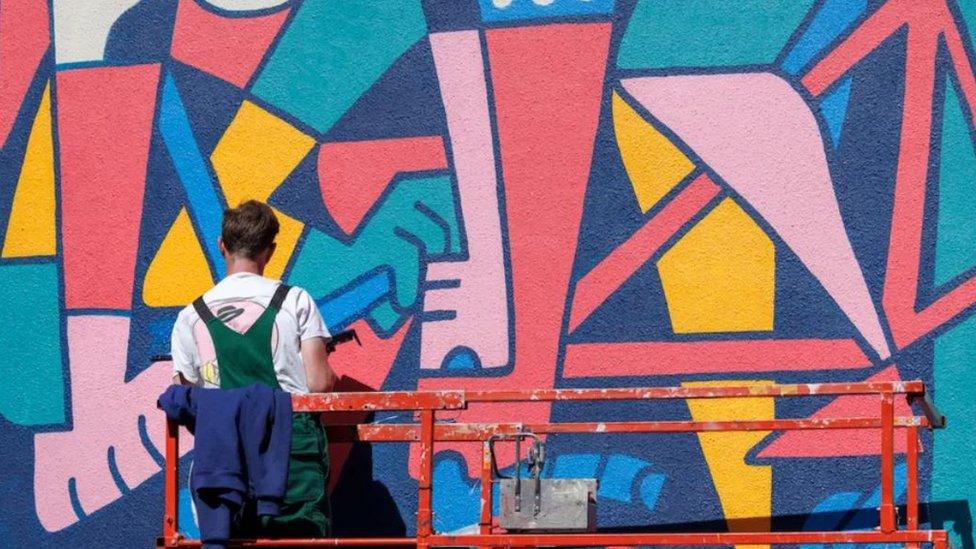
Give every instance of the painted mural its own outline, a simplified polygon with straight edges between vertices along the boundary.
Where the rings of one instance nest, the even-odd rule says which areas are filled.
[[[309,289],[332,329],[356,328],[365,345],[333,354],[344,387],[366,390],[664,385],[924,379],[949,418],[949,429],[923,439],[923,520],[950,529],[957,548],[973,549],[976,353],[976,76],[976,0],[0,0],[0,547],[147,547],[160,532],[162,422],[154,400],[170,381],[169,364],[149,361],[167,350],[176,312],[224,275],[216,245],[222,208],[250,197],[269,201],[283,225],[270,275]],[[550,436],[547,477],[598,477],[601,527],[655,524],[672,529],[859,529],[873,526],[879,499],[874,433],[754,432],[595,437]],[[403,534],[414,529],[416,454],[408,445],[332,446],[339,533]],[[591,417],[709,420],[840,416],[874,409],[874,400],[843,396],[833,400],[487,405],[456,413],[453,420],[579,421]],[[477,522],[476,448],[446,445],[435,459],[435,528],[453,532]]]

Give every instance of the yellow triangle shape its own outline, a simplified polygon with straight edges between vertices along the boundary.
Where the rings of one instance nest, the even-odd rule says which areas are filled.
[[[182,208],[150,265],[145,278],[143,290],[143,300],[148,306],[157,307],[184,306],[213,286],[214,282],[205,256],[186,209]]]
[[[772,502],[772,467],[748,465],[745,461],[746,456],[751,449],[765,438],[772,431],[724,432],[698,432],[697,434],[730,531],[769,531]],[[687,403],[693,420],[700,422],[751,420],[771,420],[775,418],[774,398],[714,398],[710,399],[688,399]],[[773,382],[765,380],[743,380],[727,381],[717,380],[701,382],[682,382],[683,387],[744,386],[767,385]],[[769,549],[769,545],[738,545],[736,549]]]
[[[274,255],[266,266],[264,275],[269,278],[280,279],[292,255],[304,228],[304,223],[289,216],[272,207],[279,221],[280,229],[275,241],[277,245]]]
[[[50,81],[45,87],[40,104],[29,135],[24,161],[18,180],[3,248],[2,258],[18,257],[47,256],[56,254],[54,157],[53,152],[50,89]]]
[[[233,208],[241,202],[250,199],[265,201],[296,167],[314,146],[315,140],[290,124],[246,99],[211,154],[211,161],[228,203]]]
[[[632,185],[641,210],[645,213],[691,172],[694,165],[673,143],[639,115],[618,93],[614,92],[612,98],[613,125],[618,146],[624,166]]]
[[[744,210],[730,198],[726,198],[698,223],[658,260],[657,264],[674,333],[704,333],[758,331],[771,331],[774,325],[775,291],[775,248],[769,237]]]

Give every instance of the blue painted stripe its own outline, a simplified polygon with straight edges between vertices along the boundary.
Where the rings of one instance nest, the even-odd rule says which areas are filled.
[[[595,478],[598,467],[602,456],[598,454],[564,454],[556,457],[555,463],[551,475],[552,478]]]
[[[852,77],[848,76],[838,85],[821,99],[820,104],[821,111],[826,121],[834,147],[839,146],[841,133],[845,119],[851,91],[852,81]]]
[[[881,489],[879,485],[872,493],[861,505],[859,510],[844,527],[845,530],[865,530],[873,528],[877,526],[878,516],[878,511],[881,501]],[[895,466],[894,473],[894,491],[893,495],[896,505],[905,494],[907,489],[907,466],[904,461]]]
[[[639,489],[641,500],[649,511],[653,511],[663,488],[664,482],[666,478],[665,475],[655,473],[647,476],[642,481]]]
[[[150,335],[149,349],[148,356],[163,355],[170,354],[171,348],[171,337],[177,316],[176,314],[155,320],[149,326],[148,331]]]
[[[110,474],[120,493],[125,494],[129,492],[129,488],[122,477],[118,467],[115,455],[115,450],[114,446],[109,446],[107,450],[107,463]]]
[[[815,506],[813,511],[808,517],[803,526],[803,531],[814,531],[837,530],[846,514],[855,506],[857,501],[862,495],[858,492],[842,492],[830,495]],[[827,546],[821,544],[805,544],[799,546],[799,549],[823,549]]]
[[[329,328],[337,331],[343,328],[355,320],[364,316],[371,306],[391,292],[389,277],[386,271],[381,271],[359,281],[350,289],[338,295],[316,300],[322,316]]]
[[[613,455],[609,458],[601,476],[598,491],[598,498],[605,498],[628,503],[632,502],[632,489],[633,481],[641,470],[649,465],[646,461],[624,455]]]
[[[180,531],[186,536],[191,539],[200,539],[200,533],[192,507],[192,496],[188,488],[181,488],[179,495],[179,501],[178,508],[180,519]]]
[[[493,0],[480,0],[479,5],[483,21],[509,21],[551,17],[561,17],[613,13],[615,0],[559,0],[549,3],[538,2],[533,0],[512,0],[508,2],[497,2]]]
[[[172,74],[167,72],[164,83],[159,120],[160,131],[177,173],[187,195],[191,217],[202,234],[204,248],[218,279],[223,278],[225,269],[217,243],[221,231],[220,227],[224,205],[217,191],[216,183],[209,170],[193,134],[189,119]]]
[[[796,75],[826,47],[832,43],[846,29],[867,9],[867,0],[827,0],[814,17],[809,26],[783,60],[782,67],[789,74]]]
[[[84,511],[80,503],[80,500],[77,491],[77,482],[75,477],[70,477],[68,480],[68,490],[70,503],[74,512],[79,520],[82,520],[88,516]]]
[[[140,415],[138,419],[138,427],[140,438],[144,448],[153,460],[157,463],[160,468],[164,467],[165,463],[165,458],[155,446],[148,433],[147,426],[147,421],[145,415]]]

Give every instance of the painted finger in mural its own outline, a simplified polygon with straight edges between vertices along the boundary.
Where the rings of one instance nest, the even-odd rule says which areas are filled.
[[[63,529],[112,503],[159,471],[163,438],[161,415],[156,408],[155,398],[170,382],[171,365],[161,361],[125,383],[130,320],[121,316],[69,316],[67,323],[68,354],[71,392],[72,430],[65,432],[41,433],[35,436],[35,471],[34,486],[37,515],[43,527],[51,532]],[[184,439],[183,448],[192,448],[192,441]]]
[[[460,252],[459,222],[451,182],[446,176],[396,180],[386,196],[378,200],[379,204],[355,230],[355,236],[349,242],[313,229],[308,235],[291,272],[289,281],[306,288],[318,300],[334,300],[340,296],[351,302],[358,311],[344,316],[347,322],[366,314],[380,332],[387,332],[403,322],[419,305],[420,285],[427,260]],[[374,290],[377,284],[363,284],[364,280],[377,278],[382,288],[378,298]]]
[[[433,263],[428,267],[427,278],[428,283],[454,282],[450,286],[426,290],[424,304],[425,312],[452,312],[451,318],[425,320],[422,330],[420,368],[459,367],[503,367],[509,360],[509,330],[507,296],[495,161],[480,39],[477,30],[434,34],[430,39],[447,118],[462,210],[464,215],[467,258],[463,261]]]

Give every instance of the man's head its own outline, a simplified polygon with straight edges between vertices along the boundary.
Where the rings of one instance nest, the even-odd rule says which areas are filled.
[[[222,233],[219,243],[219,247],[230,267],[231,262],[243,260],[256,263],[261,271],[273,255],[276,245],[274,240],[279,231],[279,223],[272,209],[265,203],[253,199],[240,203],[237,207],[225,210],[222,223]]]

